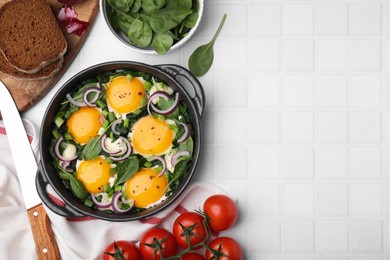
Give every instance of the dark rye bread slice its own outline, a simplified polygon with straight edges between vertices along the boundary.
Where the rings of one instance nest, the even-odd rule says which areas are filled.
[[[53,76],[62,68],[63,60],[63,56],[55,61],[42,68],[42,69],[35,73],[26,73],[22,72],[11,66],[7,60],[1,52],[0,53],[0,71],[7,74],[16,79],[35,80],[45,79],[49,78]]]
[[[54,15],[49,5],[46,0],[14,0],[4,4],[0,9],[0,50],[11,65],[17,69],[25,73],[35,73],[52,62],[62,57],[65,53],[67,49],[67,43]]]

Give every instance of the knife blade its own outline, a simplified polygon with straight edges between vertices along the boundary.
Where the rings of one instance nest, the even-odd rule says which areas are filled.
[[[51,227],[49,218],[47,216],[35,187],[35,177],[37,173],[38,166],[20,115],[15,103],[9,91],[2,81],[0,81],[0,111],[3,118],[4,124],[7,130],[7,136],[9,143],[20,185],[30,223],[32,233],[36,247],[37,254],[39,259],[60,259],[58,247]]]

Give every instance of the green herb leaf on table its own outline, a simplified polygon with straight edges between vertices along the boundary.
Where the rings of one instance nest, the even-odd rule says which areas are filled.
[[[211,41],[208,43],[197,48],[191,55],[189,59],[188,64],[190,70],[194,75],[199,77],[202,76],[208,72],[212,65],[214,58],[213,46],[217,37],[223,26],[226,19],[227,15],[225,14],[218,28]]]

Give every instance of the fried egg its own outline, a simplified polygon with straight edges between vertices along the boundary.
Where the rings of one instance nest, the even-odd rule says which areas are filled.
[[[67,122],[68,131],[76,142],[82,144],[88,143],[91,139],[96,137],[102,125],[100,118],[102,116],[99,110],[95,108],[91,107],[82,107],[71,115]]]
[[[134,148],[134,152],[142,155],[148,157],[155,155],[159,155],[167,153],[172,147],[172,142],[174,138],[174,132],[169,126],[168,122],[152,116],[146,116],[139,119],[134,125],[132,131],[130,135],[133,148]]]
[[[158,177],[158,173],[157,173],[151,168],[143,168],[134,175],[125,183],[126,193],[129,199],[135,200],[135,206],[141,208],[145,208],[158,201],[165,195],[165,191],[168,184],[168,182],[165,176]]]
[[[143,100],[146,96],[144,86],[144,82],[142,78],[136,77],[118,76],[111,80],[107,85],[106,97],[109,110],[114,112],[118,114],[123,118],[125,118],[126,114],[133,112],[138,109],[143,105]]]
[[[110,178],[112,177],[110,173],[111,168],[111,164],[107,163],[104,158],[100,157],[95,158],[97,159],[91,160],[86,160],[78,161],[76,165],[77,177],[84,185],[89,193],[99,193],[103,191],[103,186],[110,183]]]

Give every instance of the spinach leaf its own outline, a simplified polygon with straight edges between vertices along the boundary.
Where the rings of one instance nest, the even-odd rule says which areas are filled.
[[[171,47],[173,43],[173,38],[167,33],[155,33],[155,34],[152,41],[152,45],[158,54],[165,54]]]
[[[139,11],[141,8],[142,4],[142,0],[134,0],[133,6],[132,7],[130,11],[131,13],[135,13],[139,12]]]
[[[158,11],[151,16],[150,23],[151,28],[156,32],[160,32],[161,33],[166,32],[180,24],[180,22],[184,20],[188,15],[192,13],[192,10],[185,8],[165,8]]]
[[[167,187],[170,187],[170,192],[174,192],[179,184],[180,184],[181,180],[184,176],[187,171],[189,166],[190,160],[180,160],[176,165],[174,171],[170,176],[169,174],[169,181]]]
[[[70,182],[71,188],[76,197],[80,199],[81,200],[85,200],[89,193],[88,192],[86,188],[82,182],[75,177],[73,176],[70,180]]]
[[[102,149],[100,143],[100,141],[101,135],[90,140],[83,148],[81,154],[82,159],[85,160],[91,160],[97,158],[100,153]]]
[[[189,137],[185,142],[181,143],[180,142],[179,148],[180,150],[184,150],[189,151],[192,155],[194,145],[193,142],[193,141],[192,137]]]
[[[111,13],[110,19],[111,23],[114,29],[117,30],[119,29],[125,32],[127,32],[130,28],[132,22],[136,19],[133,15],[123,13],[115,11]]]
[[[148,23],[146,23],[138,19],[135,19],[132,23],[128,31],[127,35],[130,41],[140,47],[145,47],[149,45],[152,39],[153,35],[151,28]]]
[[[166,0],[166,4],[165,7],[168,8],[182,7],[184,8],[191,9],[192,7],[192,0]]]
[[[143,0],[142,3],[142,9],[147,13],[152,14],[155,12],[159,10],[165,5],[166,1],[164,0]]]
[[[71,190],[72,190],[76,197],[80,199],[81,200],[85,200],[85,199],[88,195],[89,194],[83,183],[79,180],[78,181],[77,177],[69,173],[66,173],[61,171],[60,173],[59,171],[59,175],[61,179],[68,180],[70,183]]]
[[[173,104],[175,101],[174,99],[170,99],[166,100],[163,98],[159,98],[158,103],[157,103],[159,108],[162,110],[166,110],[170,108]],[[180,112],[178,106],[172,113],[167,115],[167,118],[173,119],[178,117]]]
[[[120,12],[127,13],[132,5],[134,1],[135,0],[107,0],[107,1],[112,8]]]
[[[195,27],[196,24],[199,16],[198,12],[193,12],[185,19],[184,26],[188,28],[192,28]]]
[[[196,76],[202,76],[206,73],[208,72],[212,65],[214,57],[213,46],[216,39],[219,33],[222,28],[227,16],[226,14],[225,14],[218,28],[211,41],[208,43],[197,48],[191,55],[189,59],[188,64],[190,71]]]
[[[116,185],[119,185],[125,182],[130,178],[138,171],[139,167],[139,162],[136,158],[132,157],[130,157],[130,158],[117,164],[116,169],[117,176],[117,180]]]

